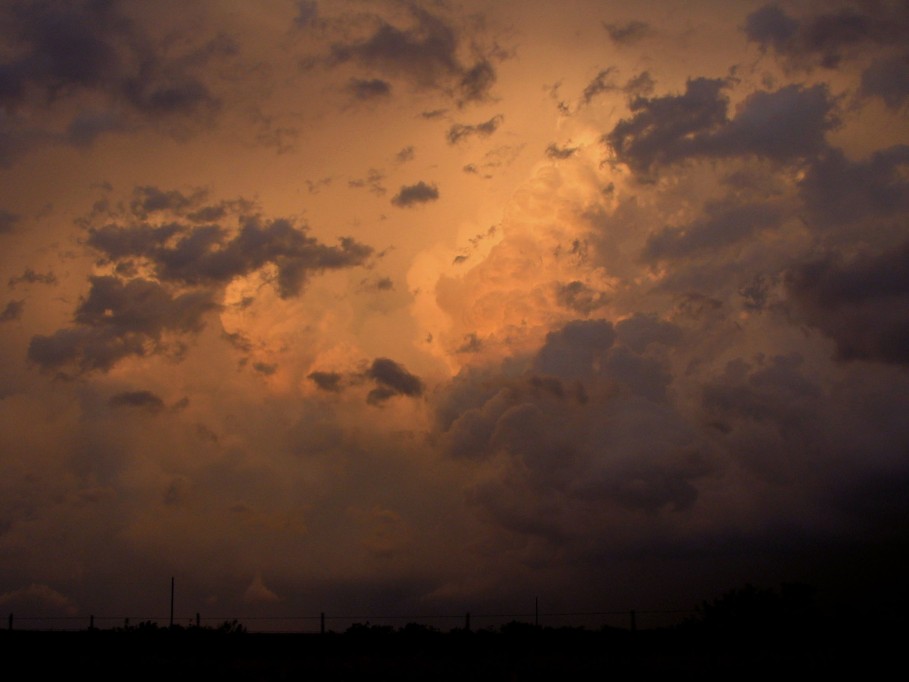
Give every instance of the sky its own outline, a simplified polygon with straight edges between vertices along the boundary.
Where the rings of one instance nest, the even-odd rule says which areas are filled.
[[[903,599],[909,523],[909,6],[904,2],[547,1],[167,0],[9,0],[0,10],[0,609],[27,616],[166,616],[171,577],[177,585],[177,615],[283,616],[352,611],[385,614],[527,611],[537,596],[542,610],[682,609],[746,583],[808,582],[828,594],[879,604]]]

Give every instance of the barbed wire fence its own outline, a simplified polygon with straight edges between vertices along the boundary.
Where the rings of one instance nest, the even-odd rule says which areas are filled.
[[[355,626],[386,627],[396,629],[411,624],[441,631],[497,629],[511,622],[550,628],[576,628],[594,630],[613,628],[632,630],[665,627],[696,616],[697,609],[582,611],[566,611],[552,612],[535,610],[531,612],[498,613],[468,612],[457,614],[335,614],[323,612],[317,615],[250,616],[236,615],[203,616],[198,612],[188,617],[101,615],[56,616],[8,615],[7,630],[72,631],[99,629],[103,630],[177,627],[188,628],[227,628],[239,626],[251,633],[342,633]]]

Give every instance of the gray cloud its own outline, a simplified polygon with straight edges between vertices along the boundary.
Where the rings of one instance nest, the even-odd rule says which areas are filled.
[[[447,139],[450,144],[456,144],[466,139],[474,136],[481,137],[487,137],[493,134],[499,127],[505,118],[501,115],[497,115],[486,121],[478,124],[463,124],[455,123],[449,129],[446,135]]]
[[[438,200],[439,196],[439,191],[435,184],[430,185],[423,181],[420,181],[415,184],[402,186],[400,190],[391,200],[394,205],[403,208]]]
[[[571,157],[578,151],[578,147],[559,147],[554,142],[547,146],[545,153],[547,157],[556,160],[563,160]]]
[[[766,202],[740,205],[733,201],[709,202],[705,207],[705,215],[694,222],[678,227],[667,227],[649,236],[643,251],[643,258],[650,262],[688,257],[730,246],[763,230],[778,225],[782,216],[780,208]]]
[[[893,55],[877,59],[862,73],[860,89],[860,93],[866,97],[875,96],[881,98],[890,109],[899,110],[909,101],[909,52],[904,51]]]
[[[354,98],[362,101],[390,97],[392,89],[391,84],[386,81],[379,79],[364,79],[352,78],[348,83],[347,90],[352,94]]]
[[[123,264],[130,259],[137,259],[151,265],[160,280],[188,285],[222,285],[271,263],[277,267],[277,290],[283,298],[297,296],[312,273],[362,265],[373,252],[372,248],[349,238],[341,238],[339,246],[328,246],[309,236],[305,227],[298,227],[289,220],[281,218],[268,220],[241,212],[248,207],[243,201],[230,207],[239,223],[239,229],[232,230],[217,224],[195,225],[176,220],[155,225],[139,220],[152,212],[168,210],[187,213],[190,223],[202,217],[215,217],[227,212],[225,203],[216,208],[199,206],[200,197],[189,198],[178,192],[150,192],[148,188],[143,188],[141,201],[132,207],[133,214],[120,218],[120,222],[105,222],[101,227],[89,227],[87,244],[102,253],[108,259]]]
[[[699,78],[688,81],[684,94],[632,100],[630,106],[633,117],[619,121],[602,139],[611,147],[617,158],[638,173],[645,174],[659,166],[697,157],[718,158],[737,156],[755,156],[782,162],[813,155],[826,148],[825,133],[836,125],[834,102],[825,84],[807,88],[797,85],[789,85],[775,91],[759,91],[747,96],[733,120],[727,117],[728,99],[722,94],[728,82],[718,79]]]
[[[22,283],[29,284],[38,283],[42,284],[53,285],[57,283],[57,279],[53,272],[49,272],[44,274],[38,273],[30,268],[26,268],[22,274],[18,276],[12,277],[8,280],[8,287],[13,288]]]
[[[24,300],[10,300],[0,313],[0,322],[8,322],[20,319],[24,310]]]
[[[91,277],[91,289],[77,307],[74,318],[76,326],[59,330],[51,335],[37,335],[32,337],[28,350],[28,359],[47,370],[75,364],[81,371],[108,371],[119,361],[131,355],[140,356],[163,352],[167,349],[163,336],[167,332],[182,334],[199,331],[203,327],[205,314],[217,308],[212,293],[205,291],[195,291],[173,296],[158,283],[142,279],[123,281],[112,276]]]
[[[611,67],[606,69],[601,70],[585,88],[581,98],[583,104],[589,104],[593,98],[602,93],[617,90],[618,88],[611,79],[615,70]]]
[[[496,73],[489,56],[481,56],[472,64],[464,65],[458,56],[461,39],[455,27],[443,18],[415,4],[410,4],[408,8],[413,25],[405,28],[400,28],[377,16],[369,17],[373,26],[368,36],[362,39],[337,41],[331,46],[327,64],[334,65],[352,62],[390,76],[401,76],[418,88],[443,90],[460,104],[485,100],[496,79]]]
[[[909,208],[909,184],[904,171],[909,165],[909,145],[896,145],[875,152],[866,160],[851,161],[841,150],[832,149],[812,162],[799,185],[800,193],[812,217],[821,229],[844,225],[869,218],[877,218],[894,215]]]
[[[497,461],[494,468],[502,474],[475,487],[472,498],[501,526],[519,534],[540,537],[558,546],[570,546],[578,529],[571,524],[582,523],[588,530],[619,509],[632,513],[680,512],[691,508],[700,495],[695,483],[716,469],[695,432],[668,403],[666,390],[671,377],[655,350],[672,348],[680,342],[680,331],[673,325],[653,317],[639,316],[615,327],[606,320],[574,321],[549,334],[544,345],[532,360],[533,371],[515,380],[466,372],[451,387],[451,404],[441,403],[439,415],[444,448],[450,457]]]
[[[648,23],[636,20],[632,20],[624,24],[620,24],[603,22],[603,26],[606,30],[612,42],[619,45],[623,45],[635,43],[652,34],[652,29]]]
[[[845,2],[826,11],[794,17],[789,15],[775,3],[767,5],[749,15],[746,19],[744,30],[748,39],[759,44],[763,50],[772,50],[789,64],[804,67],[819,65],[825,68],[836,68],[848,57],[870,48],[904,44],[909,34],[909,13],[903,3],[884,2],[873,6],[858,2]]]
[[[142,390],[138,391],[129,391],[116,394],[109,399],[108,403],[111,407],[120,408],[138,408],[147,410],[151,412],[158,412],[164,409],[164,402],[159,396],[152,392],[147,390]]]
[[[5,210],[0,209],[0,234],[8,233],[12,232],[16,224],[19,220],[20,216]],[[2,152],[0,152],[0,160],[3,157]]]
[[[575,280],[567,283],[556,283],[556,300],[561,305],[584,315],[588,315],[607,304],[608,298],[604,292],[597,291],[579,281]]]
[[[424,390],[424,384],[418,377],[410,373],[401,365],[387,358],[376,358],[366,372],[364,376],[376,382],[377,386],[368,393],[367,400],[371,405],[380,405],[390,398],[397,396],[418,397],[422,395]]]
[[[799,317],[835,341],[838,358],[845,360],[869,360],[898,364],[909,364],[909,320],[905,313],[909,304],[909,241],[896,247],[873,255],[862,255],[848,260],[835,252],[795,266],[786,273],[785,286]]]
[[[342,383],[343,375],[339,373],[320,371],[314,371],[307,376],[312,381],[322,390],[332,392],[339,392],[342,387]]]
[[[183,52],[158,50],[150,34],[128,16],[123,3],[82,0],[68,3],[15,1],[4,6],[0,26],[0,42],[6,47],[0,65],[0,103],[12,113],[35,102],[63,111],[63,103],[76,103],[75,112],[63,136],[50,130],[30,129],[13,116],[5,122],[11,125],[0,144],[0,158],[8,162],[32,146],[57,140],[84,147],[106,132],[128,130],[137,123],[149,124],[180,135],[211,123],[221,103],[201,74],[204,65],[231,57],[238,51],[233,41],[221,35],[202,43],[189,44]]]

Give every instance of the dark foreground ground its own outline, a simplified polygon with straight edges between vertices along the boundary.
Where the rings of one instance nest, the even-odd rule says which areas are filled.
[[[1,631],[0,646],[4,678],[112,680],[334,680],[357,679],[433,680],[654,679],[764,679],[769,675],[852,676],[864,680],[883,672],[903,674],[906,667],[890,668],[907,643],[898,623],[841,625],[815,622],[749,625],[701,622],[659,631],[548,629],[513,622],[495,631],[441,633],[415,624],[398,629],[358,626],[344,633],[308,634],[257,634],[234,629],[178,629],[140,628],[129,630],[62,632]]]

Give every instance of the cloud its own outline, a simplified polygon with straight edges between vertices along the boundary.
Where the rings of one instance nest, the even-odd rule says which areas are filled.
[[[492,54],[479,56],[466,66],[459,57],[461,39],[456,28],[442,17],[413,3],[407,6],[412,24],[402,29],[375,15],[368,16],[372,28],[365,37],[358,39],[343,39],[332,44],[326,61],[330,67],[351,62],[386,75],[403,77],[418,89],[441,90],[456,100],[459,105],[486,100],[496,80],[496,73],[491,61]]]
[[[379,196],[384,195],[387,191],[382,182],[385,178],[385,174],[379,170],[370,168],[365,178],[352,179],[348,181],[348,186],[352,188],[368,188],[370,192]]]
[[[581,98],[583,104],[588,104],[597,96],[602,93],[617,90],[617,86],[613,83],[610,77],[614,74],[615,69],[611,67],[606,69],[601,70],[585,88]]]
[[[909,364],[909,320],[904,312],[909,302],[909,241],[875,254],[862,255],[849,259],[835,252],[799,264],[786,271],[785,284],[791,302],[800,319],[819,330],[835,342],[837,357],[843,360],[868,360],[896,364]]]
[[[244,593],[243,601],[248,604],[267,604],[280,602],[281,598],[264,584],[261,574],[256,574],[253,580]]]
[[[364,79],[352,78],[348,83],[347,90],[352,94],[354,98],[363,101],[383,98],[391,96],[392,87],[388,82],[380,79]]]
[[[69,616],[75,615],[78,611],[77,604],[70,598],[45,584],[33,583],[26,587],[0,594],[0,605],[9,609],[14,609],[18,612],[24,611],[30,615],[35,615],[49,611],[52,613],[63,613]]]
[[[909,145],[895,145],[874,151],[866,160],[850,160],[841,150],[831,149],[814,160],[808,167],[799,185],[799,191],[811,217],[821,229],[843,226],[858,221],[874,220],[899,214],[909,208],[909,181],[904,173],[909,166]]]
[[[82,299],[75,312],[75,326],[58,330],[53,335],[33,335],[28,348],[28,359],[47,370],[75,364],[82,372],[97,370],[108,371],[119,361],[130,356],[144,356],[165,351],[167,346],[165,337],[167,333],[182,334],[199,331],[204,323],[204,315],[218,307],[212,294],[206,291],[193,291],[173,296],[158,283],[143,279],[124,281],[111,276],[91,277],[89,294]]]
[[[873,8],[863,3],[850,3],[813,14],[807,13],[794,18],[776,4],[766,5],[746,17],[744,29],[748,39],[759,44],[763,50],[772,50],[791,66],[806,67],[817,65],[830,69],[837,68],[845,59],[870,49],[904,44],[909,31],[909,13],[901,3],[884,2]]]
[[[715,467],[694,430],[668,405],[666,387],[671,379],[662,362],[651,355],[654,343],[666,349],[680,343],[680,333],[670,324],[652,317],[641,317],[627,323],[621,332],[607,320],[572,321],[549,334],[532,361],[532,370],[516,378],[466,372],[452,386],[450,417],[440,415],[447,455],[477,461],[495,461],[493,478],[478,484],[471,496],[496,522],[514,533],[540,537],[555,546],[568,547],[620,510],[633,513],[680,512],[691,508],[699,496],[695,483],[711,473]],[[634,347],[624,345],[623,337],[633,341]]]
[[[20,284],[57,284],[57,277],[54,273],[50,272],[43,274],[36,272],[30,268],[25,268],[25,271],[17,277],[9,277],[9,289],[13,289]]]
[[[557,283],[556,299],[557,303],[582,315],[588,315],[608,304],[608,297],[604,292],[598,291],[577,280],[566,283]]]
[[[417,184],[402,186],[400,190],[391,200],[394,205],[403,208],[438,200],[439,196],[439,191],[435,184],[430,185],[420,180]]]
[[[395,161],[398,163],[406,163],[413,160],[415,156],[415,149],[412,145],[408,145],[400,150],[395,156]]]
[[[7,322],[16,320],[21,318],[24,310],[24,300],[10,300],[0,313],[0,322]]]
[[[502,123],[505,118],[501,115],[497,115],[486,121],[478,124],[472,124],[472,125],[455,123],[449,129],[446,135],[447,139],[450,144],[456,144],[466,139],[474,136],[481,137],[488,137],[494,133]]]
[[[192,36],[182,31],[182,43],[172,42],[172,49],[162,50],[141,22],[129,15],[126,3],[79,0],[69,3],[45,2],[10,2],[2,11],[0,40],[6,47],[0,62],[0,104],[14,116],[4,119],[6,143],[0,142],[0,158],[8,162],[31,147],[56,141],[86,147],[103,133],[129,130],[137,126],[149,125],[179,136],[211,124],[222,106],[208,81],[204,66],[234,57],[238,47],[226,36]],[[36,104],[70,119],[63,134],[41,120],[33,127],[14,115]]]
[[[135,259],[151,266],[159,280],[190,286],[221,286],[270,264],[277,268],[276,284],[280,297],[287,298],[297,296],[313,273],[362,265],[374,250],[350,238],[342,237],[338,246],[327,246],[309,235],[306,229],[285,218],[269,219],[245,213],[246,203],[240,202],[231,206],[230,211],[240,224],[238,230],[216,224],[192,225],[199,218],[219,217],[226,209],[224,204],[214,207],[199,207],[199,197],[188,198],[178,192],[150,192],[143,187],[140,203],[132,205],[132,214],[120,218],[120,222],[105,222],[99,227],[90,227],[86,243],[109,258],[122,264]],[[191,207],[195,208],[186,215],[189,222],[171,221],[154,225],[138,219],[158,211],[186,212]]]
[[[652,29],[648,23],[636,20],[632,20],[623,24],[609,23],[603,21],[603,26],[606,30],[612,42],[618,45],[626,45],[636,43],[652,34]]]
[[[643,253],[644,260],[651,262],[695,256],[703,252],[717,250],[751,237],[762,230],[778,225],[782,217],[780,208],[766,202],[740,205],[733,201],[709,202],[705,207],[705,215],[694,222],[678,227],[666,227],[648,237]]]
[[[116,394],[109,399],[108,403],[111,407],[118,408],[138,408],[147,410],[151,412],[158,412],[164,409],[164,402],[159,396],[152,392],[147,390],[142,390],[138,391],[129,391]]]
[[[374,381],[378,385],[368,393],[367,402],[372,405],[380,405],[389,399],[396,396],[419,397],[423,394],[424,384],[418,377],[410,373],[401,365],[387,358],[376,358],[369,369],[365,372],[364,376]]]
[[[660,166],[695,158],[722,158],[738,156],[754,156],[780,162],[784,162],[817,154],[826,147],[825,133],[836,125],[834,101],[825,85],[819,84],[807,88],[800,85],[789,85],[774,91],[757,91],[746,97],[732,120],[727,115],[728,101],[723,92],[730,84],[722,79],[697,78],[688,81],[684,94],[632,100],[630,106],[633,117],[619,121],[602,139],[612,149],[618,161],[625,163],[637,173],[645,175]]]
[[[900,53],[874,60],[862,74],[860,88],[860,93],[865,97],[880,97],[890,109],[901,110],[909,99],[909,52],[904,51]]]
[[[339,392],[342,387],[342,383],[343,375],[335,372],[316,371],[309,373],[308,378],[316,384],[319,389],[331,392]]]
[[[20,220],[20,216],[5,210],[0,209],[0,234],[3,234],[12,232],[16,224]],[[0,158],[2,158],[2,153],[0,153]]]
[[[579,147],[559,147],[554,143],[550,143],[546,149],[546,157],[556,160],[563,160],[571,157],[578,151]]]

